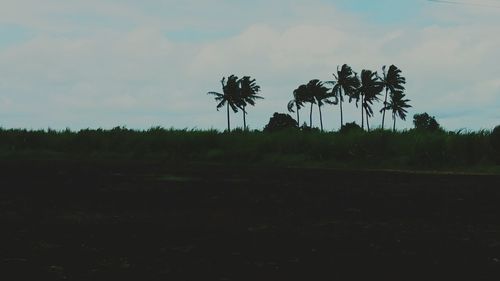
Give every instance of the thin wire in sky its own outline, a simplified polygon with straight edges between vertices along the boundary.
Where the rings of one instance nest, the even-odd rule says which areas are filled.
[[[427,0],[430,2],[447,4],[460,5],[476,6],[485,7],[496,8],[500,8],[500,5],[489,4],[483,3],[475,3],[459,1],[443,0]]]

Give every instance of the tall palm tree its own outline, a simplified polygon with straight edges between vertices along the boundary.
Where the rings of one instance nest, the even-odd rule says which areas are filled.
[[[311,104],[309,117],[310,117],[309,127],[312,128],[312,115],[313,105],[317,102],[309,89],[308,85],[302,85],[298,86],[298,88],[294,90],[294,96],[297,96],[302,103],[309,103]]]
[[[241,104],[240,95],[240,90],[238,81],[238,77],[234,75],[230,75],[227,79],[227,82],[225,76],[221,81],[223,93],[213,92],[208,92],[207,94],[215,96],[215,101],[219,103],[216,105],[217,111],[221,108],[225,106],[227,107],[227,118],[228,132],[232,131],[231,130],[230,123],[230,107],[234,113],[238,112],[238,108]]]
[[[382,120],[382,129],[384,129],[385,119],[385,109],[387,105],[388,92],[393,93],[396,91],[404,91],[405,89],[404,84],[406,84],[406,79],[401,76],[401,70],[394,65],[391,65],[386,73],[386,66],[382,66],[383,73],[383,77],[380,77],[385,89],[384,107],[381,112],[383,113]]]
[[[344,94],[351,97],[356,90],[359,86],[360,82],[358,78],[356,73],[352,71],[352,68],[345,63],[341,68],[337,67],[337,74],[332,73],[336,80],[327,82],[326,83],[333,84],[332,93],[339,102],[340,110],[341,124],[341,128],[343,125],[343,108]]]
[[[368,118],[373,115],[373,111],[371,107],[374,101],[379,100],[378,95],[382,92],[383,88],[383,84],[379,80],[376,72],[369,70],[362,70],[361,75],[360,86],[357,90],[356,103],[356,107],[359,100],[361,101],[362,128],[364,129],[364,113],[366,113],[367,123],[367,127],[370,131],[369,125]]]
[[[297,123],[300,127],[300,116],[299,112],[302,107],[304,107],[304,95],[303,91],[297,89],[293,91],[293,99],[289,101],[287,107],[289,112],[293,113],[294,112],[294,106],[296,110],[297,119]]]
[[[260,86],[256,84],[255,80],[248,76],[245,76],[239,80],[240,88],[240,98],[238,99],[239,103],[239,107],[241,108],[243,112],[244,130],[248,129],[247,128],[246,123],[246,106],[249,105],[255,106],[255,100],[264,98],[258,95],[260,91]]]
[[[333,103],[328,99],[333,96],[329,93],[329,89],[323,85],[323,84],[320,80],[316,79],[310,81],[307,85],[307,89],[309,94],[315,101],[315,102],[318,106],[320,121],[320,127],[322,132],[323,132],[323,128],[322,115],[321,107],[326,103]]]
[[[395,131],[396,121],[396,117],[398,117],[403,120],[405,120],[407,111],[406,108],[408,108],[413,107],[407,103],[411,100],[405,99],[405,95],[402,90],[396,90],[390,93],[390,102],[386,104],[386,105],[380,112],[387,110],[391,110],[392,112],[393,124],[393,131]]]

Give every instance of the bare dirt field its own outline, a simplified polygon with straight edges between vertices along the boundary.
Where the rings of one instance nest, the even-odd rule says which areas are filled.
[[[458,278],[472,280],[500,280],[500,176],[433,174],[373,171],[343,171],[312,169],[236,167],[215,165],[188,165],[178,166],[149,162],[1,161],[0,166],[0,280],[321,280],[450,280]]]

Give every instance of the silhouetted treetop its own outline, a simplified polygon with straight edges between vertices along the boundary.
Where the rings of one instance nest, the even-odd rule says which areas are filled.
[[[264,128],[264,132],[274,132],[286,129],[297,129],[298,125],[296,121],[290,115],[282,113],[278,113],[276,111],[270,119],[268,123]]]
[[[440,130],[440,126],[438,122],[436,120],[434,116],[431,117],[430,115],[426,113],[421,113],[423,114],[415,114],[413,118],[413,122],[415,127],[415,129],[420,130],[432,131],[436,131]]]

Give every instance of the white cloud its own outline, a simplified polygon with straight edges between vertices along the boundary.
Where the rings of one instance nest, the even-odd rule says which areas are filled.
[[[215,111],[215,103],[205,92],[220,89],[219,79],[230,74],[254,76],[262,87],[265,99],[249,110],[249,123],[252,128],[262,128],[274,111],[284,112],[293,89],[313,78],[329,80],[337,66],[347,62],[359,71],[363,68],[379,70],[382,65],[394,63],[401,68],[408,81],[407,94],[414,106],[406,123],[400,122],[401,127],[410,127],[412,113],[427,111],[438,117],[449,129],[491,127],[499,122],[496,108],[500,105],[500,70],[495,61],[500,42],[495,35],[498,29],[489,16],[482,24],[480,16],[472,26],[463,24],[449,12],[439,15],[441,19],[453,19],[453,24],[432,24],[417,26],[368,25],[357,17],[340,12],[331,4],[301,1],[287,7],[287,15],[281,15],[277,4],[267,11],[261,11],[252,18],[252,12],[227,15],[232,20],[242,17],[237,34],[228,38],[188,43],[170,39],[165,31],[184,26],[203,26],[222,28],[231,23],[225,18],[215,21],[221,14],[213,10],[203,19],[196,18],[202,9],[208,9],[208,3],[193,10],[198,1],[188,1],[176,8],[185,11],[182,18],[170,16],[164,19],[157,14],[139,9],[131,1],[117,6],[115,1],[78,1],[70,5],[65,1],[50,0],[37,10],[34,0],[11,2],[0,13],[1,22],[12,22],[40,30],[34,38],[7,49],[0,49],[0,113],[4,127],[111,127],[117,125],[142,128],[158,125],[180,127],[225,128],[225,113]],[[108,17],[117,22],[133,23],[131,28],[96,28],[93,24],[72,22],[63,27],[49,15],[79,13],[83,11]],[[327,107],[324,117],[326,128],[338,128],[338,108]],[[359,121],[359,110],[352,105],[346,105],[346,121]],[[216,0],[227,6],[228,11],[238,11],[239,4]],[[378,114],[371,123],[378,126],[381,118]],[[233,124],[241,125],[239,114],[234,117]],[[304,111],[302,121],[307,119]]]

